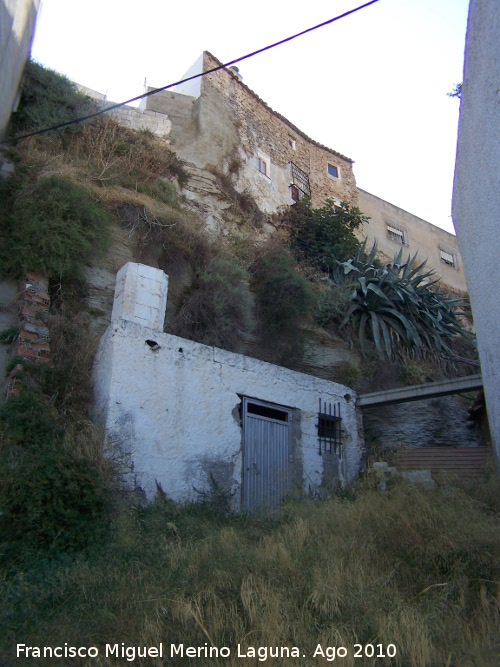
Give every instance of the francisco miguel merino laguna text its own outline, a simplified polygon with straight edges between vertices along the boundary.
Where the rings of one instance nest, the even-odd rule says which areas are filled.
[[[19,643],[16,648],[16,657],[47,658],[98,657],[100,652],[106,657],[123,658],[132,663],[136,658],[155,657],[165,657],[218,658],[229,658],[231,654],[231,648],[225,646],[221,647],[210,646],[206,643],[202,646],[186,646],[182,643],[178,644],[165,644],[161,643],[156,646],[129,646],[123,643],[107,644],[101,649],[95,646],[81,647],[69,646],[66,642],[64,646],[48,647],[29,646]],[[240,658],[256,658],[260,661],[265,661],[271,657],[301,657],[299,647],[281,647],[277,646],[271,647],[243,647],[238,643],[236,655]]]

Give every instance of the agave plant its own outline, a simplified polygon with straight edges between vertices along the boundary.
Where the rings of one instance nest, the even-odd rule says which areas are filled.
[[[465,302],[461,299],[451,299],[438,288],[433,270],[425,271],[426,261],[417,264],[415,255],[404,261],[401,249],[391,264],[376,267],[375,260],[377,249],[376,241],[366,257],[366,239],[354,257],[344,262],[338,262],[332,277],[333,281],[339,286],[352,288],[349,307],[340,325],[341,330],[349,322],[357,321],[360,346],[364,354],[367,340],[372,340],[381,356],[391,359],[398,354],[411,352],[418,355],[430,352],[449,351],[447,343],[454,335],[467,335],[460,323],[456,309]]]

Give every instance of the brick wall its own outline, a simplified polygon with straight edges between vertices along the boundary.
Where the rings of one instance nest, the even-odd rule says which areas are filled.
[[[40,364],[50,364],[49,330],[47,324],[50,300],[47,290],[47,278],[41,274],[29,272],[26,277],[20,298],[19,317],[19,335],[14,344],[11,358],[18,357],[29,363]],[[11,371],[7,379],[6,388],[6,396],[15,395],[19,392],[19,374],[22,369],[22,365],[18,364]]]

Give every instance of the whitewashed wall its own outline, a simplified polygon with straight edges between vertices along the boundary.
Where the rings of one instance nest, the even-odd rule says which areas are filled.
[[[173,336],[120,317],[111,324],[101,341],[96,358],[94,375],[96,407],[110,443],[126,456],[130,486],[142,488],[150,500],[155,495],[157,481],[170,498],[180,501],[197,499],[197,490],[209,490],[211,472],[219,484],[232,492],[234,509],[239,507],[242,472],[242,432],[239,409],[243,395],[300,410],[300,431],[295,443],[295,464],[300,470],[304,489],[319,487],[324,479],[328,469],[334,468],[330,453],[319,455],[317,432],[318,398],[328,402],[340,401],[345,436],[344,455],[337,480],[346,485],[358,474],[360,455],[354,392],[347,387],[250,358]],[[150,347],[153,340],[158,348]]]

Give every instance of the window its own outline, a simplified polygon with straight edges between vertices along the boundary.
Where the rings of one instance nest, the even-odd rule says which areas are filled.
[[[341,456],[342,434],[342,422],[340,414],[340,403],[328,404],[319,400],[319,408],[317,430],[318,428],[319,453],[326,452],[336,452],[338,447]]]
[[[288,139],[288,144],[291,149],[296,150],[296,140],[292,137],[290,136]]]
[[[456,257],[454,253],[447,250],[441,249],[440,250],[440,258],[442,262],[454,268],[457,268],[457,261]]]
[[[337,166],[330,164],[328,164],[328,174],[336,178],[339,178],[339,170]]]
[[[308,174],[301,169],[294,163],[290,161],[290,178],[291,182],[290,187],[290,195],[292,203],[295,203],[301,200],[305,196],[310,196],[311,192]]]
[[[387,235],[389,239],[393,241],[402,245],[408,245],[408,235],[406,229],[397,223],[391,221],[386,223]]]
[[[301,198],[300,194],[301,195],[299,188],[295,185],[292,184],[290,187],[290,193],[291,199],[293,203],[299,202]]]
[[[263,158],[259,157],[258,156],[257,161],[258,171],[267,177],[268,173],[267,163]]]

